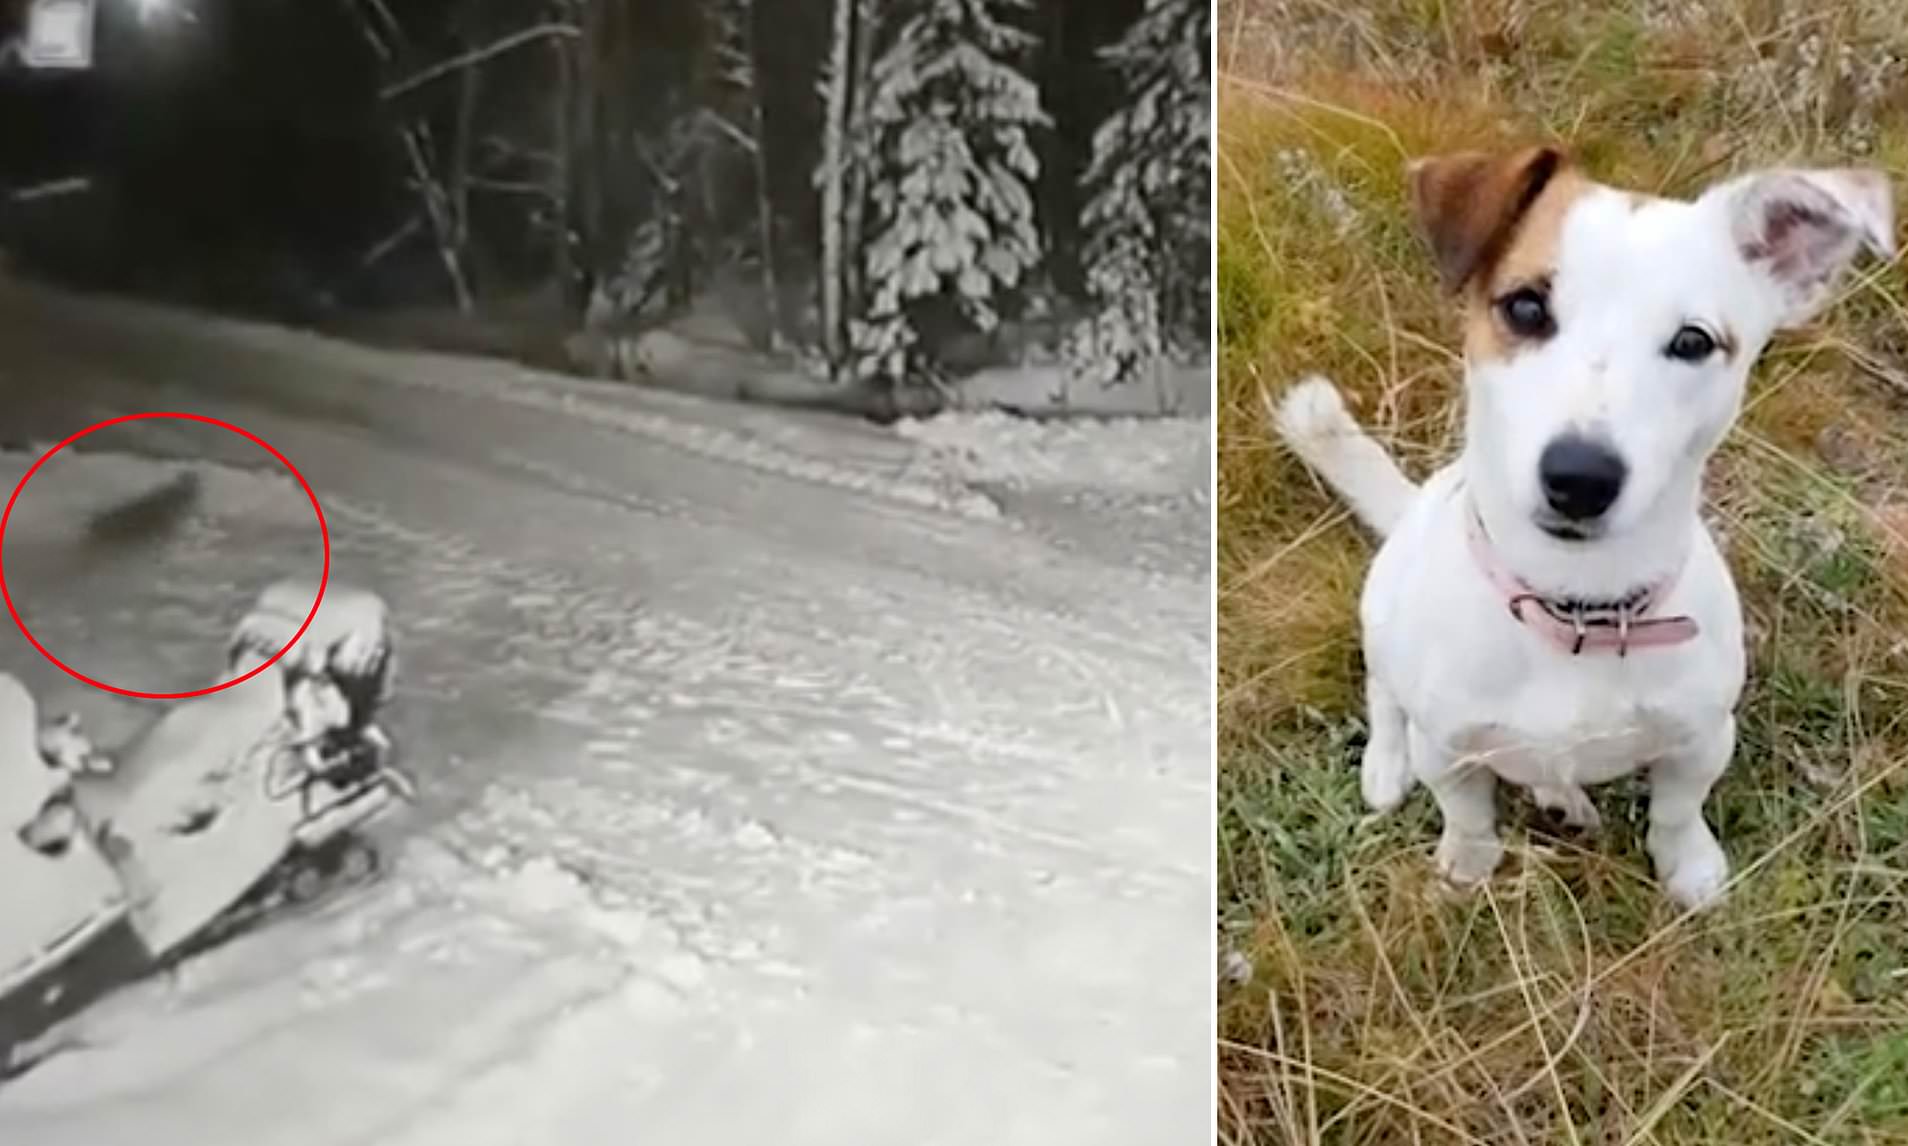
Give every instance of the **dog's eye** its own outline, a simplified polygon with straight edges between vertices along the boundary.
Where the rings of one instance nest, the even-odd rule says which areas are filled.
[[[1717,349],[1716,340],[1704,330],[1694,326],[1685,325],[1678,330],[1665,348],[1665,353],[1668,357],[1690,363],[1698,363],[1710,357]]]
[[[1556,331],[1546,295],[1537,289],[1525,287],[1510,292],[1498,300],[1497,306],[1506,325],[1512,333],[1525,338],[1546,338]]]

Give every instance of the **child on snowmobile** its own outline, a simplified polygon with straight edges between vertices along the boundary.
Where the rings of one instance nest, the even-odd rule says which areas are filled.
[[[70,715],[42,725],[32,697],[18,681],[0,672],[0,1080],[31,1063],[26,1041],[116,985],[228,938],[287,903],[308,903],[332,887],[359,882],[382,869],[379,851],[362,830],[412,787],[391,765],[392,744],[375,719],[392,692],[394,659],[383,603],[367,592],[340,588],[329,594],[304,634],[274,666],[239,684],[167,706],[151,724],[107,757],[93,746]],[[233,634],[227,672],[246,673],[286,648],[309,612],[317,589],[284,582],[267,589]]]
[[[382,771],[407,798],[413,794],[410,780],[390,766],[393,744],[374,718],[391,696],[395,674],[395,650],[382,600],[369,592],[347,588],[330,589],[303,636],[280,662],[288,679],[288,710],[301,731],[301,754],[310,775],[334,775],[345,781]],[[230,645],[234,669],[246,661],[254,664],[283,648],[297,631],[318,592],[316,586],[284,580],[267,587],[234,632]]]

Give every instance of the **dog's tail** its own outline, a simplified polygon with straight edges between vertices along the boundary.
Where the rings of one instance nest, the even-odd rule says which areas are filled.
[[[1418,489],[1383,448],[1355,422],[1334,385],[1323,377],[1311,376],[1299,382],[1276,402],[1266,394],[1267,406],[1280,437],[1350,503],[1354,513],[1381,536],[1389,533],[1404,514]]]

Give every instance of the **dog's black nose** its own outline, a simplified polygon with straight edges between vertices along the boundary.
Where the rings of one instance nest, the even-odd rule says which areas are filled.
[[[1539,475],[1545,497],[1550,508],[1565,519],[1578,522],[1588,521],[1603,515],[1618,499],[1628,471],[1623,460],[1609,448],[1580,436],[1568,435],[1554,440],[1546,446],[1539,459]]]

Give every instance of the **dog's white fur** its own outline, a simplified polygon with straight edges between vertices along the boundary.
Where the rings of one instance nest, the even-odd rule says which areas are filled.
[[[1492,797],[1498,779],[1530,788],[1539,803],[1588,828],[1598,819],[1583,787],[1647,768],[1650,782],[1648,849],[1666,893],[1686,907],[1710,904],[1728,881],[1725,853],[1703,819],[1702,804],[1732,758],[1745,659],[1740,605],[1731,575],[1698,512],[1703,465],[1737,416],[1751,364],[1774,333],[1816,313],[1861,245],[1891,253],[1892,214],[1886,181],[1868,172],[1784,170],[1753,173],[1713,187],[1692,202],[1654,199],[1586,183],[1557,226],[1550,299],[1556,334],[1488,362],[1467,355],[1465,440],[1461,456],[1418,488],[1354,421],[1331,383],[1312,377],[1291,390],[1272,411],[1278,432],[1384,538],[1363,590],[1361,607],[1370,731],[1362,765],[1362,794],[1375,811],[1393,809],[1419,779],[1434,795],[1444,818],[1436,865],[1454,883],[1487,878],[1501,858]],[[1695,618],[1701,634],[1686,644],[1614,654],[1572,656],[1517,623],[1466,545],[1471,498],[1505,566],[1541,592],[1574,599],[1614,599],[1676,571],[1675,586],[1656,612]],[[1601,530],[1588,540],[1560,541],[1536,525],[1543,508],[1537,457],[1558,434],[1589,428],[1617,449],[1630,473]],[[1728,332],[1736,350],[1693,364],[1665,356],[1664,347],[1681,325]]]

